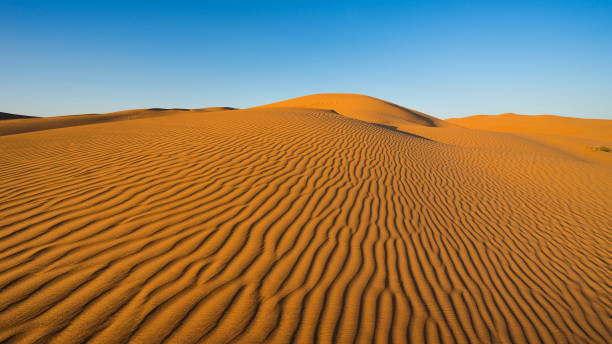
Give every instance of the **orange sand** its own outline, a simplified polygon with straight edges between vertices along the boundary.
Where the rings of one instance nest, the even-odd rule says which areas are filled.
[[[516,128],[521,134],[466,129],[462,125],[476,127],[479,119],[444,121],[370,97],[328,94],[306,97],[246,110],[135,110],[110,114],[7,120],[0,123],[0,341],[11,343],[260,343],[355,343],[543,343],[612,343],[612,167],[605,161],[611,153],[584,151],[599,157],[588,159],[532,135],[571,137],[553,118],[539,118],[524,131],[520,122],[511,120],[501,129]],[[586,125],[577,137],[598,142],[610,139],[610,120],[593,127],[579,119],[572,126]],[[530,131],[536,125],[544,132]]]
[[[468,128],[491,131],[511,133],[516,136],[535,141],[539,144],[568,154],[577,159],[592,162],[601,163],[612,167],[612,154],[602,154],[593,148],[603,146],[612,148],[612,121],[600,119],[584,119],[547,115],[533,116],[519,115],[510,113],[494,116],[481,115],[447,120],[449,122]]]

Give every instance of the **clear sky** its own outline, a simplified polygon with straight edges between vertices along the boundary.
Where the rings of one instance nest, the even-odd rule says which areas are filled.
[[[133,108],[164,107],[254,106],[314,93],[342,92],[367,94],[443,118],[458,116],[512,112],[528,114],[552,114],[612,119],[612,1],[386,1],[88,1],[0,1],[0,111],[44,116],[66,114],[104,112]]]

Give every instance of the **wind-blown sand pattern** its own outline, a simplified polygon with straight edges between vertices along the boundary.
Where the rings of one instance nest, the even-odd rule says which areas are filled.
[[[467,129],[371,98],[360,98],[370,112],[351,115],[351,107],[342,100],[346,95],[324,95],[327,106],[285,105],[226,111],[163,111],[139,117],[138,111],[125,120],[40,129],[39,119],[8,120],[31,123],[33,130],[14,134],[0,123],[0,210],[0,341],[11,343],[220,343],[231,342],[246,343],[353,343],[612,343],[612,214],[612,171],[608,165],[585,160],[517,135]],[[390,122],[367,123],[389,117],[388,106],[406,113]],[[379,105],[382,115],[371,117]]]

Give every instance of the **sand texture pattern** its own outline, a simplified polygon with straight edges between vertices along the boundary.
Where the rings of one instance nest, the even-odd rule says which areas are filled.
[[[351,115],[355,102],[333,95],[323,95],[324,105],[289,104],[230,111],[145,110],[144,116],[94,122],[50,125],[51,119],[17,119],[0,138],[0,342],[11,343],[379,343],[612,343],[612,168],[598,160],[586,160],[514,134],[468,129],[380,101],[359,97],[367,111]]]
[[[474,129],[508,133],[537,142],[542,145],[567,153],[575,158],[606,165],[612,168],[612,154],[593,154],[593,148],[602,146],[612,148],[612,120],[594,119],[584,119],[549,115],[529,116],[509,113],[495,116],[481,115],[447,120],[447,122],[457,124],[463,127]]]

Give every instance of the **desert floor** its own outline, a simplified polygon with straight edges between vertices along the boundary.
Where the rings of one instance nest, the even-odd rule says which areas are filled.
[[[510,115],[473,117],[445,121],[370,97],[342,94],[308,96],[252,109],[132,110],[109,114],[2,120],[0,129],[0,343],[260,343],[388,343],[612,343],[612,154],[590,148],[612,144],[612,121]]]

